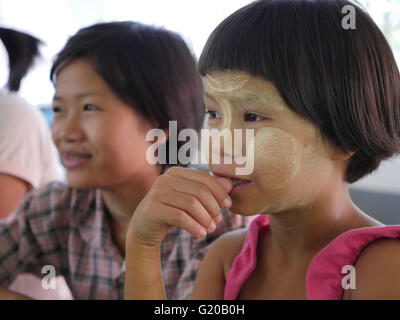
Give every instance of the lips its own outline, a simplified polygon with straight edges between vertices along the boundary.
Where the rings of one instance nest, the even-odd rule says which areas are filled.
[[[234,178],[231,178],[231,179],[233,186],[236,186],[242,183],[248,182],[247,180],[243,180]]]
[[[231,180],[232,182],[233,187],[235,187],[243,183],[247,183],[252,181],[236,178],[238,177],[233,176],[228,174],[220,173],[213,172],[213,175],[217,177],[227,178]]]
[[[85,153],[81,153],[69,151],[62,153],[62,162],[66,168],[70,169],[75,168],[81,167],[87,163],[92,157],[90,154]]]
[[[232,189],[229,193],[230,196],[236,195],[240,193],[244,190],[245,190],[254,185],[254,181],[249,180],[241,179],[233,175],[220,172],[217,172],[213,171],[213,175],[216,177],[227,178],[231,180],[232,182],[233,187]]]

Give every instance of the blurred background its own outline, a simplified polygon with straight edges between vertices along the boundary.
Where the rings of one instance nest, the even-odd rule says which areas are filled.
[[[19,94],[42,110],[51,125],[52,113],[49,107],[54,93],[52,84],[49,80],[49,71],[54,56],[62,47],[68,38],[81,28],[96,22],[118,20],[131,20],[168,28],[181,34],[198,58],[208,37],[212,31],[223,19],[234,11],[250,2],[245,0],[97,0],[0,0],[0,25],[27,32],[43,40],[45,44],[42,48],[42,58],[36,62],[35,66],[24,80]],[[382,163],[381,167],[373,174],[351,185],[351,194],[354,201],[360,208],[372,216],[387,224],[400,224],[400,156]],[[386,36],[400,66],[400,0],[360,0],[359,2],[370,14]],[[8,59],[3,45],[0,41],[0,88],[6,83]]]

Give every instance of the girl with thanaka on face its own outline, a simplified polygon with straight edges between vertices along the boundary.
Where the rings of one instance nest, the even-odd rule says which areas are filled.
[[[400,277],[398,271],[400,263],[400,226],[385,226],[356,207],[350,198],[348,186],[378,168],[381,161],[400,152],[400,80],[399,71],[389,46],[382,33],[364,10],[346,0],[278,0],[253,2],[226,18],[211,35],[200,58],[200,69],[205,81],[205,100],[209,128],[254,129],[254,172],[245,176],[235,176],[236,164],[209,164],[215,176],[236,178],[242,180],[229,194],[232,201],[231,210],[243,216],[258,215],[247,229],[231,232],[219,238],[210,249],[200,267],[192,299],[400,299]],[[138,207],[131,222],[128,232],[125,298],[166,298],[159,266],[159,247],[167,226],[174,223],[194,235],[203,236],[201,230],[207,226],[207,210],[198,203],[185,206],[177,202],[174,209],[162,206],[163,200],[169,197],[169,191],[161,188],[167,181],[167,176],[161,176]],[[343,30],[341,9],[346,5],[355,6],[357,29]]]
[[[125,272],[125,240],[127,227],[138,204],[165,168],[159,164],[153,165],[146,162],[146,151],[153,141],[146,141],[147,132],[153,128],[167,129],[170,120],[176,121],[179,130],[186,128],[200,130],[204,119],[203,85],[194,58],[182,38],[173,32],[132,22],[115,22],[94,25],[83,29],[70,38],[56,58],[51,71],[51,77],[55,85],[53,108],[55,114],[52,126],[52,136],[66,170],[68,184],[54,183],[29,193],[13,217],[0,223],[0,285],[5,288],[20,272],[30,272],[42,277],[43,266],[52,266],[57,275],[63,274],[75,299],[123,299]],[[181,229],[171,228],[167,234],[161,251],[163,268],[169,298],[186,299],[192,290],[195,274],[209,244],[225,231],[245,227],[245,218],[224,211],[220,215],[222,223],[205,239],[197,239]],[[230,182],[225,178],[217,179],[206,173],[180,167],[174,177],[180,181],[187,175],[200,176],[206,188],[221,197],[225,195]],[[0,288],[1,298],[22,298],[16,294]],[[169,141],[156,141],[161,144]]]

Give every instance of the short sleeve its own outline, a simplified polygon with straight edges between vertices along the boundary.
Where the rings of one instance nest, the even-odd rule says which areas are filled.
[[[18,210],[5,219],[0,220],[0,287],[8,287],[19,273],[30,273],[38,277],[42,277],[42,268],[47,265],[53,266],[57,274],[63,274],[68,269],[67,262],[66,250],[68,226],[67,217],[63,218],[64,224],[60,221],[58,223],[54,217],[54,212],[50,206],[46,206],[52,196],[50,188],[49,191],[39,194],[32,192],[28,193],[24,198]]]
[[[37,188],[49,182],[56,180],[63,180],[63,173],[57,157],[55,148],[51,139],[50,130],[44,118],[39,111],[15,94],[2,94],[0,104],[0,172],[14,176],[28,182],[35,188]]]

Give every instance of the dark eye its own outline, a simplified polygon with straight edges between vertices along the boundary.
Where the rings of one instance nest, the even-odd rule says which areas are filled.
[[[249,121],[251,122],[265,120],[266,118],[253,113],[248,112],[248,113],[245,114],[245,121]]]
[[[62,108],[53,106],[52,110],[53,110],[54,113],[57,113],[62,111]]]
[[[84,110],[87,111],[92,111],[100,109],[96,106],[92,104],[87,104],[84,106]]]
[[[208,117],[212,119],[218,119],[222,117],[215,111],[210,109],[208,110],[206,110],[206,114],[208,114]]]

